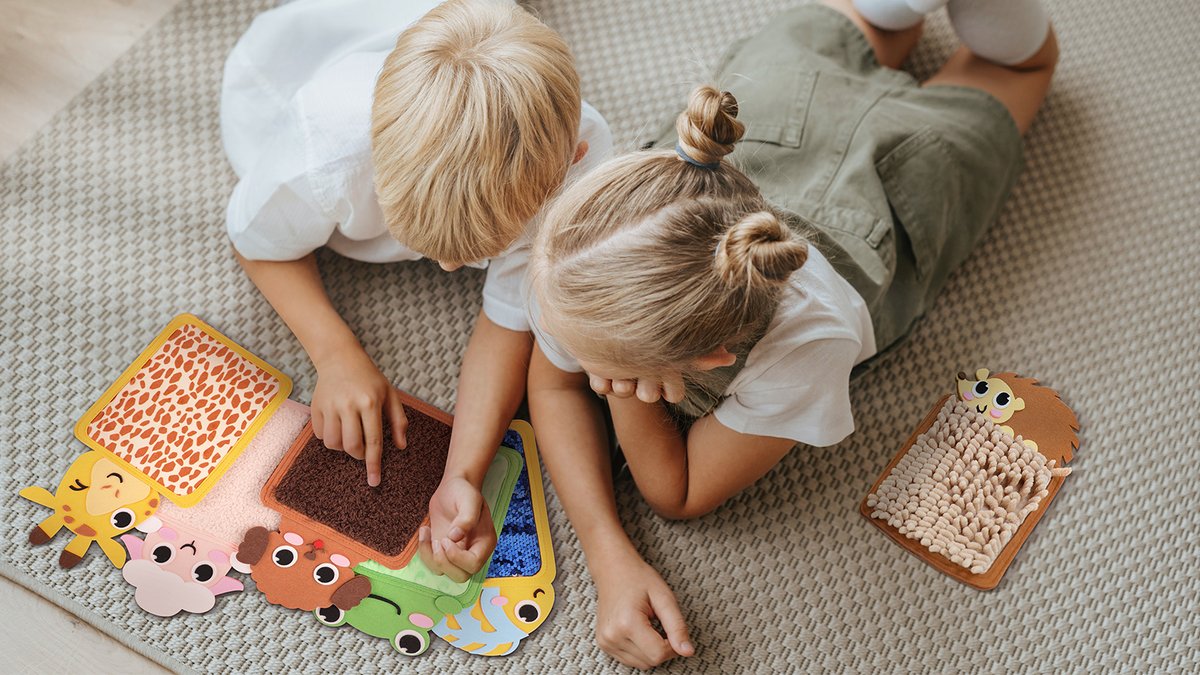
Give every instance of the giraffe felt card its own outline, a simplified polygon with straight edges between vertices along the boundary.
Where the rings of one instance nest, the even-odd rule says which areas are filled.
[[[183,507],[194,505],[205,495],[292,390],[287,377],[194,316],[185,314],[176,317],[151,343],[76,424],[75,435],[89,447],[109,454],[118,464],[144,478],[169,499]]]

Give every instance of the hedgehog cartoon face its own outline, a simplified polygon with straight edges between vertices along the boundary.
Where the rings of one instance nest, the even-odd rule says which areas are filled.
[[[973,406],[977,412],[985,415],[996,424],[1002,424],[1010,419],[1015,412],[1025,409],[1025,400],[1017,397],[1008,383],[997,377],[989,377],[990,373],[988,369],[982,368],[976,371],[974,379],[968,378],[965,373],[959,372],[957,379],[957,392],[960,399],[969,405]]]
[[[371,592],[369,579],[354,574],[347,556],[329,551],[320,539],[307,542],[296,532],[267,531],[264,527],[255,527],[248,531],[238,548],[237,559],[250,567],[252,577],[268,602],[290,608],[309,611],[332,605],[347,610],[355,606]]]

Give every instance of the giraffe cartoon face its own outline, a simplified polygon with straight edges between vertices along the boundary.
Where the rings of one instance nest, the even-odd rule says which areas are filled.
[[[21,491],[21,496],[55,510],[54,515],[40,523],[30,534],[30,541],[36,545],[47,543],[64,526],[77,536],[64,550],[59,563],[64,567],[72,567],[80,561],[92,541],[96,541],[116,566],[121,568],[126,558],[124,550],[112,539],[136,527],[145,530],[156,529],[157,519],[153,517],[160,499],[143,480],[99,451],[92,450],[81,455],[68,469],[54,495],[43,488],[32,486]]]
[[[60,488],[83,497],[83,512],[97,521],[90,525],[78,519],[66,518],[68,528],[86,536],[114,537],[130,529],[136,522],[152,514],[146,509],[140,514],[131,507],[151,496],[151,487],[137,479],[133,473],[121,467],[109,458],[101,456],[95,461],[87,475],[86,481],[69,471]],[[98,534],[88,534],[85,529],[95,529]]]
[[[973,380],[960,371],[957,378],[957,392],[960,399],[975,408],[977,412],[985,415],[996,424],[1002,424],[1010,419],[1015,412],[1025,409],[1025,401],[1015,396],[1012,389],[1002,378],[989,377],[989,369],[978,369]]]

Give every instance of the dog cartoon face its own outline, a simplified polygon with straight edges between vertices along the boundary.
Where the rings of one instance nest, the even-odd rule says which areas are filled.
[[[238,549],[237,560],[250,566],[252,577],[268,602],[290,608],[309,611],[332,605],[347,610],[355,606],[370,593],[370,581],[354,573],[347,558],[341,554],[330,552],[319,539],[306,543],[302,536],[293,532],[268,531],[262,527],[255,527],[248,531]]]
[[[200,533],[175,525],[165,525],[156,532],[148,535],[144,541],[131,534],[120,537],[133,558],[123,568],[122,577],[137,589],[135,599],[140,608],[158,616],[169,617],[183,611],[202,613],[212,609],[217,595],[244,590],[243,583],[227,576],[230,569],[249,570],[235,561],[232,546],[211,540]]]

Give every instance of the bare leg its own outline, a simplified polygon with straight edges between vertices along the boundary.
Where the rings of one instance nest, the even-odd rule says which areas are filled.
[[[1003,103],[1009,111],[1022,134],[1028,130],[1049,89],[1059,56],[1057,41],[1052,28],[1040,50],[1024,62],[1011,66],[1005,66],[980,58],[965,47],[960,47],[939,71],[926,81],[923,86],[954,85],[973,87],[990,93]]]
[[[890,31],[874,26],[855,9],[851,0],[821,0],[824,4],[846,15],[862,32],[874,50],[877,60],[884,66],[895,69],[899,69],[918,42],[923,28],[923,23],[919,23],[911,28],[898,31]]]

